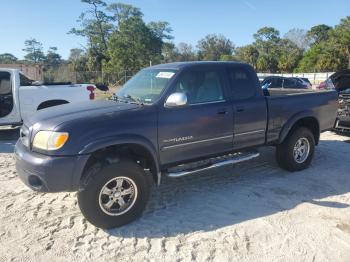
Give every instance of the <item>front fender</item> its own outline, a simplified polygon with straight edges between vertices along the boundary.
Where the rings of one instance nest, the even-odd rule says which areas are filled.
[[[313,111],[309,110],[305,111],[303,111],[296,114],[291,117],[284,125],[280,133],[279,140],[279,144],[282,143],[287,136],[288,134],[295,124],[296,123],[300,120],[304,118],[313,118],[318,122],[317,118]]]
[[[114,146],[126,144],[132,144],[141,146],[149,152],[152,157],[155,164],[157,176],[157,183],[160,184],[160,170],[159,159],[157,151],[154,145],[149,140],[144,137],[136,135],[119,135],[115,136],[99,138],[86,145],[84,148],[79,151],[79,154],[90,154],[96,151],[110,146]]]

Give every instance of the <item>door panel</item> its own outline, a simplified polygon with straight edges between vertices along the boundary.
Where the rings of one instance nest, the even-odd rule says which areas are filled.
[[[231,103],[227,102],[220,102],[216,103],[190,106],[184,108],[170,109],[165,108],[159,112],[159,145],[161,153],[161,163],[165,164],[184,161],[185,160],[197,158],[212,154],[223,152],[232,148],[232,132],[233,128]]]
[[[236,149],[264,144],[265,142],[265,134],[267,119],[267,113],[266,102],[264,97],[257,97],[249,99],[240,101],[234,101],[234,116],[233,114],[234,122],[234,148]]]
[[[252,68],[244,66],[232,66],[228,68],[228,73],[230,85],[230,89],[232,93],[233,101],[233,110],[234,132],[233,147],[237,149],[264,144],[265,142],[265,134],[267,119],[267,110],[265,97],[261,95],[257,95],[257,87],[259,83],[255,73]]]
[[[161,163],[166,164],[203,157],[232,149],[233,125],[233,111],[231,102],[226,101],[224,83],[221,72],[210,69],[202,69],[184,72],[180,75],[179,80],[174,84],[173,92],[180,92],[186,94],[188,101],[188,105],[176,108],[169,108],[163,107],[159,109],[158,135]]]

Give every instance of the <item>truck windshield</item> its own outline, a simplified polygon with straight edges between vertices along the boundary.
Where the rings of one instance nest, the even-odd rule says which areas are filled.
[[[138,73],[127,82],[125,84],[116,94],[117,98],[121,100],[128,100],[134,102],[138,102],[148,104],[153,104],[157,100],[168,83],[172,79],[176,72],[175,70],[149,69],[144,69]]]

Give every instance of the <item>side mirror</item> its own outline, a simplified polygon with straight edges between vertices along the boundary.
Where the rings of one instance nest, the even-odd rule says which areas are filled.
[[[186,94],[178,92],[179,93],[174,93],[169,96],[166,101],[164,105],[166,107],[178,107],[185,106],[187,103],[187,98]]]

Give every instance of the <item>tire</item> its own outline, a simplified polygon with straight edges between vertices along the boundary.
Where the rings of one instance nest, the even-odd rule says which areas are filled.
[[[97,163],[89,167],[84,174],[83,189],[78,192],[78,204],[81,211],[84,216],[89,222],[97,227],[105,229],[113,228],[122,226],[131,222],[138,218],[142,213],[148,201],[150,190],[149,180],[143,169],[139,165],[132,161],[128,160],[120,160],[119,162],[110,164]],[[122,209],[122,205],[119,205],[122,197],[126,208]],[[130,194],[122,196],[123,192]],[[111,207],[109,208],[110,201],[113,202]],[[117,190],[119,181],[121,184]],[[110,192],[116,190],[113,194]]]
[[[310,164],[313,158],[315,146],[315,139],[313,134],[308,128],[302,127],[297,127],[290,132],[287,137],[281,144],[277,145],[276,152],[276,159],[279,166],[284,169],[292,172],[296,171],[300,171],[306,169]],[[308,145],[309,149],[303,152],[309,151],[306,155],[298,152],[302,152],[294,149],[295,147],[300,148],[304,147],[302,145]],[[302,143],[297,145],[297,142],[301,142]],[[296,153],[296,156],[293,154]]]

